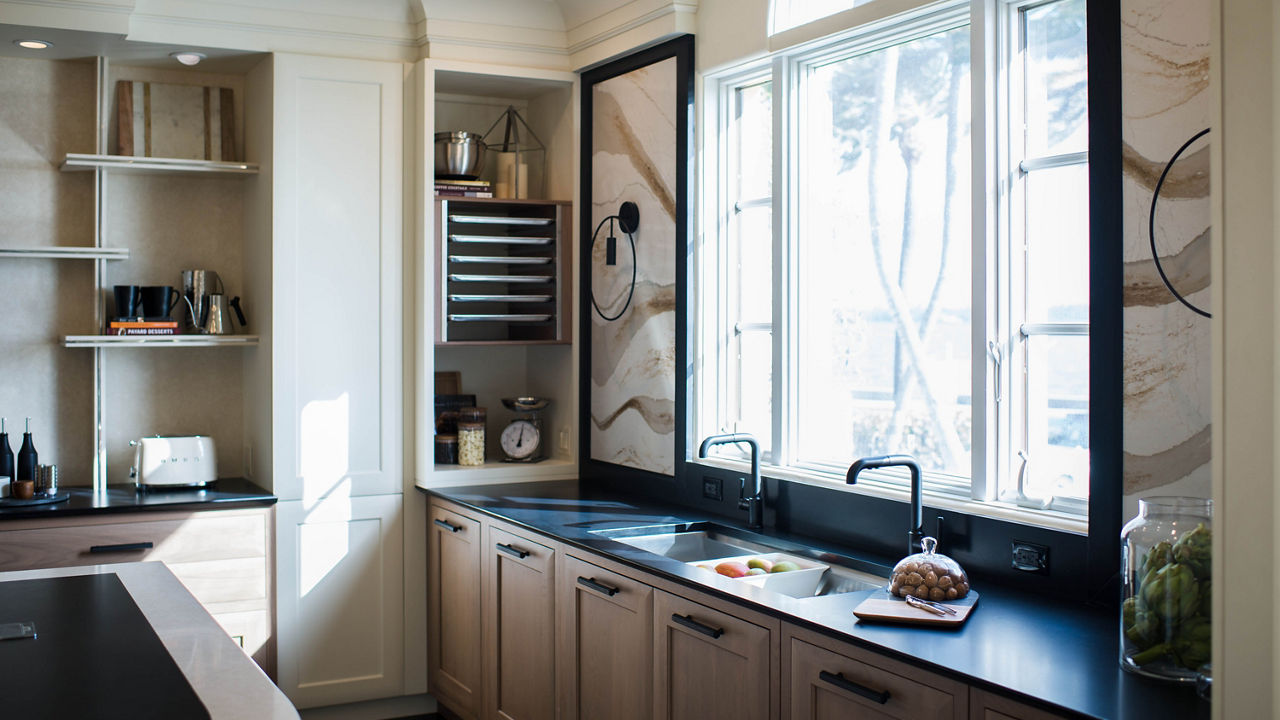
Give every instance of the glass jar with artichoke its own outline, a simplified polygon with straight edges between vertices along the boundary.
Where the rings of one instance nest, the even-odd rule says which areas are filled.
[[[1129,522],[1122,531],[1123,598],[1121,608],[1120,663],[1125,670],[1146,676],[1191,683],[1195,681],[1198,669],[1210,660],[1211,614],[1212,500],[1182,497],[1154,497],[1139,500],[1139,515]]]

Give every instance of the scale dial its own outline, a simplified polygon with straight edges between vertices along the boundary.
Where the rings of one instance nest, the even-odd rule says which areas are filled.
[[[520,419],[512,421],[503,431],[500,440],[501,448],[509,459],[521,461],[536,457],[539,453],[541,439],[539,429],[531,421]]]

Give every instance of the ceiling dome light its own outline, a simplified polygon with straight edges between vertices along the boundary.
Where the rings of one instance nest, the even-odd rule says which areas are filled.
[[[194,66],[207,57],[205,54],[197,52],[190,52],[184,51],[172,53],[169,55],[182,64],[188,66]]]
[[[53,43],[48,41],[38,40],[15,40],[14,44],[27,49],[45,49],[52,47]]]

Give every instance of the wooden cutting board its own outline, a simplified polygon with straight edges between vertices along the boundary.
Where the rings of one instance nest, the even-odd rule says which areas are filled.
[[[854,609],[853,613],[860,621],[923,625],[929,626],[957,628],[963,625],[971,613],[979,598],[978,592],[970,591],[964,598],[944,604],[958,611],[955,616],[948,615],[942,616],[908,605],[904,600],[892,596],[883,589],[875,592]]]

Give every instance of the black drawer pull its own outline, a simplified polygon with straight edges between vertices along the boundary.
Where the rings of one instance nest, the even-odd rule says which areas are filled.
[[[90,553],[101,553],[122,552],[137,551],[153,549],[153,542],[145,542],[127,543],[107,545],[95,545],[90,547]]]
[[[702,623],[696,620],[691,616],[682,616],[678,614],[672,614],[671,619],[678,624],[717,640],[725,631],[720,628],[716,628]]]
[[[619,592],[619,588],[614,587],[598,582],[593,578],[577,577],[577,583],[611,597]]]
[[[876,691],[846,678],[840,673],[835,674],[825,671],[820,671],[819,676],[821,680],[847,691],[884,705],[890,698],[890,691]]]
[[[455,533],[463,529],[462,526],[456,526],[440,519],[434,519],[433,522],[438,526],[451,532]]]
[[[497,543],[496,547],[500,550],[519,559],[523,559],[529,555],[529,552],[519,549],[509,544]]]

